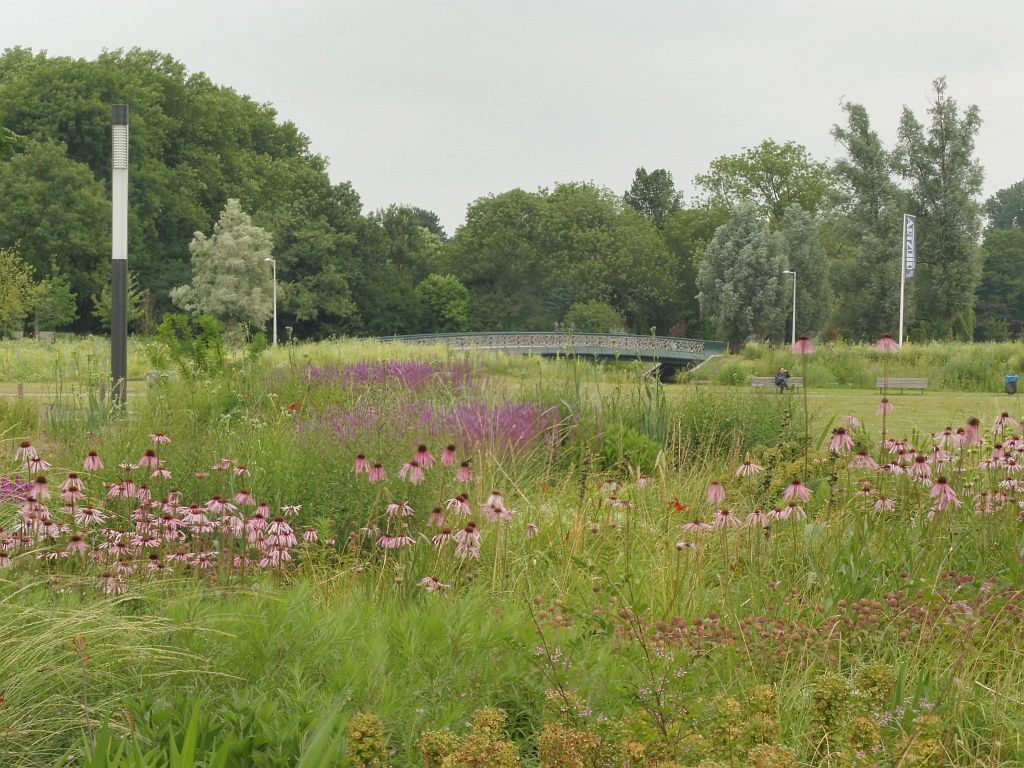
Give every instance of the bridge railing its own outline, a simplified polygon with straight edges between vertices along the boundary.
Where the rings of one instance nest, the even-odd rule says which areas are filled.
[[[631,353],[658,353],[693,355],[705,357],[725,352],[724,342],[674,337],[625,334],[566,333],[550,332],[468,332],[461,333],[423,334],[383,337],[384,341],[398,341],[411,344],[436,344],[441,343],[466,349],[564,349],[571,352],[576,349],[602,350],[627,356]]]

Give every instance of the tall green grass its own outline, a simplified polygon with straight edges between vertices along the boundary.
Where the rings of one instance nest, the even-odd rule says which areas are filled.
[[[714,359],[690,377],[711,380],[716,383],[749,386],[751,376],[771,376],[780,367],[785,367],[798,376],[806,362],[808,382],[812,387],[843,387],[872,389],[885,370],[889,377],[928,378],[930,390],[1003,392],[1003,375],[1024,372],[1024,347],[1013,342],[967,344],[935,342],[923,344],[906,344],[900,353],[887,355],[877,352],[873,345],[852,345],[836,342],[818,345],[815,355],[798,360],[788,347],[775,347],[757,343],[747,344],[740,354]]]

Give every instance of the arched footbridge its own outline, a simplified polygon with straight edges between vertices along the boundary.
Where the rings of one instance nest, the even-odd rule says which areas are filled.
[[[724,354],[726,344],[717,341],[645,335],[560,333],[556,332],[477,332],[473,333],[427,334],[388,337],[381,340],[420,345],[444,345],[457,350],[489,350],[546,356],[581,356],[604,359],[639,360],[661,364],[664,373],[702,362],[712,356]]]

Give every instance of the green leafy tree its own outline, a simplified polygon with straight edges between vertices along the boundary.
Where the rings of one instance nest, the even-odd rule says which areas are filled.
[[[146,310],[148,302],[148,291],[141,287],[135,271],[129,271],[127,283],[127,306],[126,311],[129,330],[137,331],[146,318]],[[93,314],[102,329],[109,332],[111,328],[112,318],[112,291],[108,269],[107,278],[100,292],[92,296]]]
[[[308,139],[292,123],[280,120],[273,108],[218,85],[163,53],[138,49],[107,51],[93,60],[53,57],[18,47],[0,53],[0,125],[20,137],[8,162],[0,163],[0,248],[22,241],[25,258],[42,272],[53,255],[79,297],[80,330],[97,328],[88,297],[100,295],[103,263],[109,260],[109,169],[110,103],[128,102],[131,106],[129,260],[160,314],[172,307],[169,294],[189,267],[189,243],[195,231],[209,232],[228,198],[235,198],[274,239],[281,289],[280,320],[304,337],[356,332],[361,325],[351,286],[363,263],[373,264],[358,196],[347,183],[331,184],[325,159],[310,152]]]
[[[624,195],[625,201],[642,215],[649,217],[660,227],[667,215],[681,209],[682,193],[676,190],[671,173],[664,169],[656,169],[648,173],[642,166],[636,170],[631,187]]]
[[[832,135],[844,150],[844,155],[834,164],[833,173],[841,190],[837,212],[827,224],[832,246],[832,274],[836,297],[834,320],[841,332],[849,338],[874,341],[885,333],[896,333],[898,323],[902,218],[907,209],[906,197],[893,180],[892,158],[873,129],[867,112],[861,104],[845,103],[847,123],[833,126]],[[906,312],[908,318],[913,316],[913,280],[907,282]]]
[[[236,199],[229,199],[211,237],[197,231],[191,245],[193,276],[191,284],[174,289],[171,293],[174,303],[195,315],[208,314],[225,323],[244,323],[256,327],[264,326],[272,314],[272,279],[271,268],[267,261],[271,256],[273,243],[270,234],[253,224]]]
[[[741,154],[721,156],[712,162],[708,173],[697,176],[694,182],[708,194],[711,201],[732,204],[749,199],[768,217],[773,227],[779,226],[787,209],[794,204],[813,214],[829,207],[834,193],[833,183],[826,165],[814,160],[803,145],[790,141],[780,145],[772,139],[766,139],[759,146],[746,149]]]
[[[693,336],[703,332],[696,286],[697,272],[707,246],[713,239],[716,229],[729,221],[729,209],[721,204],[671,212],[666,216],[660,229],[668,254],[668,265],[675,278],[675,295],[670,302],[671,313],[666,325],[674,335]]]
[[[438,216],[435,212],[418,207],[413,206],[408,208],[416,218],[420,226],[433,234],[442,242],[448,239],[447,234]]]
[[[829,278],[829,266],[819,238],[819,226],[814,217],[795,204],[789,207],[783,216],[781,234],[790,269],[797,273],[797,316],[798,332],[813,336],[822,331],[831,316],[832,294]]]
[[[87,300],[90,292],[99,290],[99,266],[110,258],[110,232],[111,206],[104,185],[97,181],[89,167],[68,157],[65,145],[43,140],[30,140],[8,160],[0,165],[0,247],[12,248],[16,245],[21,256],[39,273],[45,274],[53,261],[61,273],[65,275],[79,298],[79,312],[88,308]]]
[[[35,300],[36,288],[33,279],[34,270],[14,249],[0,248],[0,333],[7,335],[23,330],[25,321]]]
[[[571,306],[565,316],[563,323],[566,330],[582,333],[606,333],[623,331],[626,327],[625,320],[621,313],[609,304],[601,301],[593,300],[577,303]]]
[[[983,243],[984,267],[978,293],[976,337],[980,340],[1001,340],[1009,336],[1020,337],[1024,328],[1024,228],[988,229]]]
[[[771,231],[755,204],[748,202],[736,206],[732,211],[729,223],[719,228],[708,248],[698,272],[697,283],[702,314],[716,322],[733,350],[738,350],[749,336],[782,339],[786,308],[782,271],[788,268],[782,236]]]
[[[469,321],[470,297],[468,289],[454,275],[431,274],[414,288],[420,316],[420,330],[424,332],[456,332],[468,330]]]
[[[77,317],[77,298],[67,278],[54,267],[49,276],[36,285],[33,309],[33,317],[36,330],[57,330],[62,329],[74,322]]]
[[[975,156],[975,141],[981,122],[978,107],[971,106],[961,112],[956,101],[948,96],[945,78],[933,81],[933,98],[929,109],[930,123],[926,130],[909,108],[904,108],[898,131],[898,142],[895,154],[896,169],[909,185],[917,220],[919,275],[916,279],[917,316],[915,324],[920,334],[929,337],[972,339],[974,330],[974,305],[981,274],[981,252],[978,243],[981,225],[981,208],[977,200],[983,181],[983,171]]]
[[[985,206],[989,227],[996,229],[1009,229],[1013,228],[1024,229],[1024,181],[1020,181],[1006,188],[999,190],[986,202]]]

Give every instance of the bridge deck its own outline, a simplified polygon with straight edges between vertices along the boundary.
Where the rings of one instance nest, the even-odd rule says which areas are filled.
[[[547,356],[569,355],[606,358],[636,359],[674,364],[685,364],[706,359],[710,356],[724,353],[725,346],[723,342],[672,337],[614,334],[579,334],[531,332],[427,334],[387,337],[381,340],[421,345],[445,344],[455,349],[464,350],[478,349]]]

